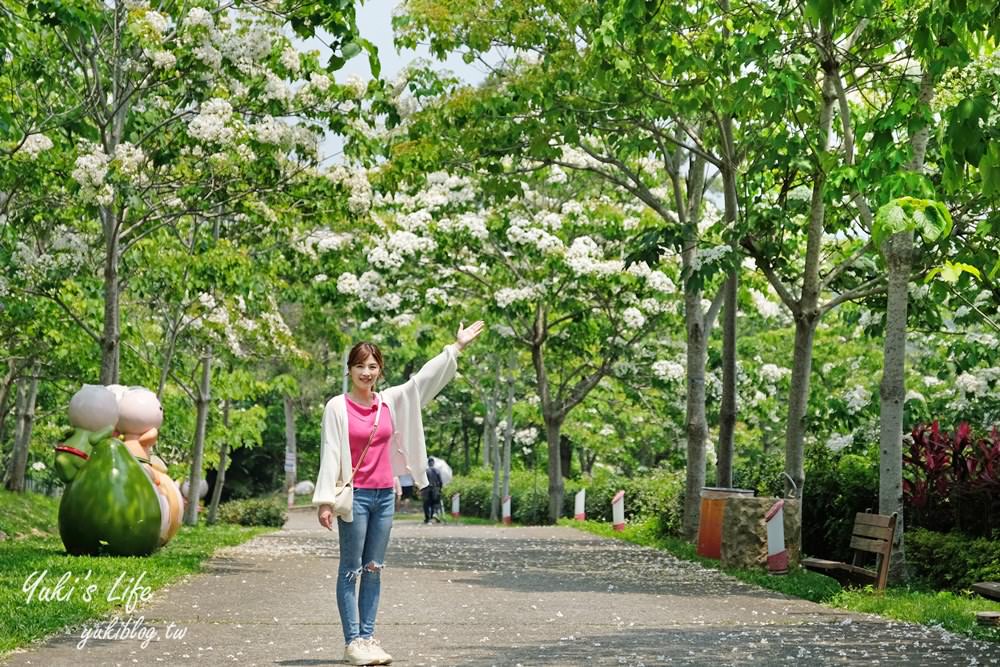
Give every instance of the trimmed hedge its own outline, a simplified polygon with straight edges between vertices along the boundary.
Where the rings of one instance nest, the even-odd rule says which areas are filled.
[[[905,538],[905,551],[907,566],[915,577],[926,581],[936,589],[967,590],[971,584],[983,581],[1000,581],[1000,541],[986,538],[973,538],[957,533],[941,533],[919,528],[906,531]]]
[[[287,508],[285,504],[273,499],[258,499],[252,498],[248,499],[230,501],[219,506],[219,519],[223,522],[248,526],[282,527],[287,519]]]
[[[591,479],[566,480],[562,515],[572,517],[574,513],[575,493],[586,487],[585,511],[589,520],[612,521],[611,499],[620,490],[625,490],[625,512],[627,522],[649,517],[656,518],[661,534],[676,535],[680,532],[683,503],[684,472],[656,469],[639,478],[630,479],[598,470]],[[525,524],[548,524],[548,477],[541,472],[511,471],[512,520]],[[455,478],[444,490],[444,503],[446,511],[450,506],[450,497],[456,492],[461,494],[461,513],[467,516],[489,518],[492,487],[492,473],[485,469],[480,469],[467,476]]]

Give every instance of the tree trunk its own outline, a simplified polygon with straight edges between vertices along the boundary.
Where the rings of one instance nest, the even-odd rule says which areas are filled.
[[[564,494],[564,483],[561,468],[560,447],[561,429],[562,421],[549,415],[545,415],[546,437],[548,445],[549,499],[549,519],[553,524],[561,517]]]
[[[560,470],[564,478],[571,476],[573,451],[573,441],[569,438],[565,436],[561,436],[560,443]]]
[[[723,378],[719,420],[720,424],[717,452],[716,487],[732,488],[732,469],[734,454],[734,436],[737,413],[736,378],[736,350],[739,267],[738,263],[732,269],[724,286],[725,292],[722,363]],[[735,230],[738,220],[739,209],[737,183],[737,169],[739,160],[733,135],[733,121],[731,116],[724,114],[719,121],[723,165],[721,171],[723,181],[725,221],[731,230]],[[720,6],[727,14],[730,10],[730,0],[721,0]],[[727,40],[730,35],[730,29],[723,25],[723,35]],[[738,251],[738,244],[732,243],[734,253]]]
[[[786,478],[785,483],[786,496],[802,497],[804,482],[804,452],[805,418],[808,406],[813,345],[817,319],[796,316],[792,373],[790,382],[788,414],[786,428],[785,472],[790,479]]]
[[[732,466],[734,454],[734,433],[737,414],[736,395],[736,356],[738,271],[734,269],[728,276],[725,286],[725,300],[723,325],[722,378],[722,394],[720,408],[719,440],[717,450],[716,487],[732,488]]]
[[[801,499],[804,493],[804,452],[805,418],[809,399],[811,367],[815,329],[821,314],[818,307],[820,288],[819,270],[825,219],[825,206],[824,197],[826,174],[822,163],[815,166],[807,236],[807,242],[800,299],[793,310],[795,325],[795,340],[787,422],[786,426],[785,487],[786,496],[796,493]],[[822,89],[822,106],[820,111],[818,152],[822,155],[827,149],[832,124],[834,107],[837,99],[832,76],[825,76]],[[824,44],[830,40],[828,32],[823,31]],[[791,538],[800,542],[801,535]]]
[[[906,342],[909,280],[912,267],[914,234],[912,230],[895,234],[887,239],[882,250],[887,266],[887,305],[883,368],[883,377],[880,387],[880,453],[879,514],[898,514],[893,547],[890,559],[889,579],[896,583],[905,577],[904,518],[902,491],[902,453],[903,421],[905,402],[905,350]],[[923,172],[931,125],[926,121],[913,135],[910,142],[911,157],[906,169],[918,173]],[[916,113],[928,114],[934,92],[934,76],[926,70],[922,75]]]
[[[193,450],[187,502],[184,513],[183,519],[184,525],[196,525],[200,486],[203,477],[202,470],[207,421],[210,404],[211,372],[212,356],[210,350],[202,358],[202,377],[197,400],[197,408],[195,438]]]
[[[705,484],[705,443],[707,435],[707,425],[705,407],[705,370],[707,354],[706,347],[707,343],[703,327],[703,318],[699,316],[701,312],[701,289],[686,292],[685,301],[687,337],[686,372],[686,413],[687,457],[683,528],[684,538],[694,540],[697,535],[700,516],[700,505],[701,491]]]
[[[292,397],[286,394],[283,398],[284,407],[286,447],[285,454],[285,487],[287,491],[289,508],[294,505],[294,487],[296,483],[296,460],[297,452],[295,414]]]
[[[17,365],[13,359],[9,359],[7,363],[8,370],[2,381],[2,386],[0,386],[0,448],[5,441],[6,433],[7,418],[11,410],[9,403],[11,394],[11,389],[14,387],[18,369]]]
[[[903,417],[905,397],[905,355],[908,294],[913,245],[913,231],[905,231],[893,235],[886,240],[883,250],[888,270],[888,275],[883,377],[880,387],[880,447],[879,514],[897,514],[896,532],[903,535],[902,454]],[[903,559],[901,539],[890,561],[890,576],[897,580],[902,578]]]
[[[119,303],[120,295],[119,272],[119,245],[120,239],[119,222],[114,212],[109,208],[103,206],[100,208],[103,221],[106,241],[104,275],[104,319],[101,346],[102,356],[101,360],[100,381],[102,385],[117,384],[119,380],[120,336],[120,310]]]
[[[463,459],[464,463],[463,474],[469,475],[470,469],[471,461],[470,458],[470,450],[471,448],[469,438],[467,417],[464,404],[461,411],[461,427],[463,446]]]
[[[17,403],[17,425],[13,450],[8,466],[5,485],[7,490],[20,493],[25,491],[25,483],[27,460],[33,426],[36,401],[37,397],[39,367],[37,362],[32,365],[29,377],[24,377],[18,382]]]
[[[220,445],[219,452],[219,460],[216,478],[212,493],[207,519],[207,523],[211,525],[216,523],[217,519],[217,514],[225,479],[225,475],[228,464],[229,435],[228,431],[229,423],[230,401],[226,399],[223,409],[223,424],[226,430],[226,435]]]
[[[507,400],[506,420],[508,427],[505,432],[504,439],[502,462],[503,474],[502,493],[504,497],[510,495],[511,453],[511,448],[514,430],[513,425],[513,411],[515,399],[515,386],[513,372],[513,368],[510,369],[511,374],[507,380]]]

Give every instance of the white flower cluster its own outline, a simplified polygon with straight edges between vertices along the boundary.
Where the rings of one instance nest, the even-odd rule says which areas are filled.
[[[445,219],[439,222],[438,227],[443,231],[461,230],[467,232],[476,239],[483,240],[487,239],[489,234],[486,224],[487,216],[482,212],[466,212],[454,218]]]
[[[272,72],[268,71],[265,73],[266,81],[262,97],[266,100],[273,100],[284,103],[288,103],[294,96],[292,91],[288,84],[281,78]]]
[[[641,261],[631,265],[628,269],[628,272],[645,280],[648,286],[655,291],[663,293],[672,293],[676,291],[676,287],[672,280],[661,271],[651,269],[645,261]]]
[[[652,364],[652,370],[655,376],[661,380],[666,381],[676,381],[684,378],[685,374],[685,368],[682,364],[668,360],[658,360]]]
[[[172,23],[169,17],[154,10],[147,10],[143,15],[142,20],[145,25],[151,32],[157,36],[161,36],[169,30]]]
[[[218,98],[213,98],[202,103],[199,113],[188,123],[188,134],[193,138],[204,142],[229,143],[235,136],[235,129],[227,125],[232,116],[232,108],[228,101]]]
[[[826,442],[826,445],[831,451],[836,452],[841,450],[853,443],[853,434],[850,433],[842,435],[836,434],[831,435]]]
[[[176,58],[174,54],[166,50],[157,50],[148,53],[147,55],[155,69],[168,70],[173,69],[176,64]]]
[[[70,176],[80,184],[82,197],[86,201],[96,200],[97,203],[105,206],[110,205],[113,200],[114,192],[111,185],[105,182],[110,160],[101,147],[93,144],[83,144],[80,149],[87,152],[76,159],[75,167]]]
[[[210,30],[215,29],[215,23],[211,13],[201,7],[193,7],[188,13],[183,23],[186,27],[201,27]]]
[[[566,254],[566,261],[572,271],[579,275],[607,276],[622,272],[625,263],[620,259],[614,260],[603,260],[601,250],[595,241],[590,236],[582,236],[574,239]]]
[[[643,313],[636,307],[629,307],[623,311],[622,316],[626,326],[629,329],[639,329],[646,323],[646,319]]]
[[[368,84],[362,79],[355,74],[351,74],[347,78],[344,85],[348,92],[355,98],[361,98],[366,93]]]
[[[568,164],[577,169],[596,168],[604,167],[602,163],[583,151],[567,145],[562,147],[562,152],[560,161]]]
[[[18,153],[27,155],[31,159],[36,159],[39,154],[52,148],[54,143],[46,135],[38,133],[34,133],[27,136],[18,150]]]
[[[519,429],[514,432],[513,439],[516,444],[523,447],[531,446],[538,440],[538,430],[533,427],[528,427],[523,429]]]
[[[854,414],[868,406],[872,397],[872,393],[862,386],[858,385],[852,389],[845,393],[844,397],[849,414]]]
[[[760,316],[765,319],[778,319],[782,317],[783,313],[781,305],[771,301],[761,292],[752,288],[749,291],[754,306]]]
[[[283,50],[280,57],[280,63],[292,73],[298,73],[301,68],[301,63],[298,51],[290,45]]]
[[[259,142],[278,146],[287,145],[291,137],[291,131],[289,126],[284,122],[272,116],[263,116],[259,121],[250,125],[250,129],[254,136]]]
[[[507,238],[516,245],[530,245],[535,247],[541,252],[547,254],[562,254],[565,250],[565,246],[559,238],[538,227],[531,227],[529,221],[523,218],[514,218],[507,232]]]
[[[353,273],[345,272],[338,277],[337,284],[337,289],[339,293],[349,295],[357,295],[360,290],[360,284],[358,278]]]
[[[402,266],[406,257],[415,255],[420,252],[432,252],[436,247],[436,242],[431,238],[419,236],[409,231],[400,230],[391,233],[385,244],[374,247],[368,254],[368,261],[379,268],[394,269]]]
[[[710,264],[718,262],[732,252],[732,248],[727,245],[721,245],[699,251],[698,259],[701,264]]]
[[[327,174],[328,178],[334,182],[343,184],[349,190],[348,209],[355,215],[363,215],[371,209],[373,202],[373,190],[368,179],[367,171],[362,167],[356,167],[349,170],[341,165]]]
[[[127,142],[122,142],[115,147],[114,162],[122,174],[130,177],[135,176],[139,172],[146,160],[146,156],[140,147],[131,144]]]
[[[328,229],[318,229],[309,233],[298,245],[298,249],[305,254],[314,257],[319,253],[324,253],[340,249],[349,244],[352,238],[350,234],[334,232]]]
[[[790,374],[790,370],[771,363],[761,365],[760,374],[765,380],[774,383],[779,381]]]
[[[448,306],[448,294],[444,289],[433,287],[426,290],[424,297],[424,302],[434,305],[439,305]]]
[[[968,372],[964,372],[955,378],[955,386],[965,394],[971,394],[975,396],[981,396],[986,394],[989,390],[989,386],[987,381],[984,377],[980,377]]]
[[[521,301],[527,301],[532,299],[539,295],[540,289],[534,285],[530,287],[516,288],[502,288],[496,292],[494,299],[497,305],[501,308],[505,308],[513,303]]]

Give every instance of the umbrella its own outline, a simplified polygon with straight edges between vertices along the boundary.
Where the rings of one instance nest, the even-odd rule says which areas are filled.
[[[442,485],[447,485],[453,478],[453,472],[451,467],[441,458],[434,457],[434,468],[438,472],[442,482]]]

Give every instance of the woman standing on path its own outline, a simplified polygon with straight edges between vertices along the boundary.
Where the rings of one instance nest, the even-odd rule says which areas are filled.
[[[321,431],[321,463],[313,499],[318,508],[318,520],[323,527],[332,530],[334,497],[339,483],[351,482],[354,488],[353,511],[337,517],[340,554],[336,592],[345,641],[345,661],[353,665],[386,665],[393,661],[373,636],[380,593],[380,576],[391,529],[395,503],[394,476],[410,474],[418,489],[427,486],[426,451],[420,410],[433,399],[456,374],[458,353],[481,333],[485,323],[478,321],[466,328],[460,324],[454,343],[428,362],[404,384],[375,393],[376,382],[383,376],[384,364],[381,352],[373,343],[362,342],[354,346],[348,355],[348,371],[351,381],[350,392],[333,397],[325,406]]]

